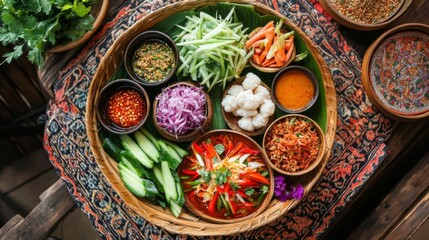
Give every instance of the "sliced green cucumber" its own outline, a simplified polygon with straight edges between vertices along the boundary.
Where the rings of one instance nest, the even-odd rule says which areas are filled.
[[[160,168],[156,165],[155,165],[152,170],[153,170],[154,173],[159,182],[163,185],[164,185],[163,182],[162,172]]]
[[[175,144],[174,144],[170,142],[166,141],[166,144],[171,147],[177,152],[180,157],[181,158],[182,158],[187,155],[188,155],[188,151],[185,150],[181,148]]]
[[[154,200],[159,193],[159,192],[153,181],[152,181],[148,179],[141,179],[141,181],[146,190],[146,197],[150,199]]]
[[[139,146],[146,154],[149,158],[155,162],[159,162],[159,158],[160,156],[159,151],[154,144],[150,141],[148,137],[145,136],[142,132],[138,131],[134,133],[134,138],[135,136],[136,141]]]
[[[168,163],[165,161],[161,161],[161,169],[163,178],[163,182],[166,200],[168,201],[171,199],[176,200],[177,198],[177,192],[175,182],[170,170]]]
[[[121,170],[123,171],[119,171],[119,173],[120,177],[123,182],[125,187],[131,192],[137,196],[140,197],[145,197],[146,195],[146,189],[143,184],[140,178],[136,175],[130,174],[131,171],[126,172],[128,171]]]
[[[182,207],[172,199],[170,199],[168,203],[169,203],[169,206],[171,211],[175,217],[179,217],[180,213],[181,213]]]
[[[122,144],[125,149],[131,152],[134,156],[134,158],[141,162],[144,166],[148,168],[152,168],[153,166],[153,162],[141,149],[138,145],[130,136],[126,135],[120,135],[121,141]]]
[[[161,182],[156,175],[155,176],[154,170],[156,166],[153,166],[155,167],[151,170],[153,171],[148,171],[147,174],[147,178],[153,182],[160,193],[164,193],[164,187],[162,183],[162,173],[161,176]]]
[[[159,195],[159,191],[158,190],[154,183],[150,180],[149,179],[141,178],[134,172],[130,169],[122,162],[120,162],[119,167],[119,173],[121,178],[124,183],[125,187],[129,190],[134,194],[140,197],[145,197],[149,199],[153,200]]]
[[[162,158],[161,160],[167,161],[170,168],[175,171],[180,163],[181,163],[182,159],[179,155],[173,148],[169,146],[163,141],[159,141],[162,151]]]
[[[102,147],[107,154],[114,160],[117,162],[121,161],[120,160],[120,154],[121,148],[116,145],[112,139],[106,137],[103,141]]]
[[[140,130],[152,143],[158,150],[158,151],[161,150],[160,146],[157,139],[147,130],[145,128],[141,128]]]
[[[180,207],[182,207],[185,201],[184,192],[184,191],[180,182],[181,181],[177,182],[176,183],[176,189],[178,193],[178,196],[176,202]]]
[[[120,165],[122,164],[127,168],[135,173],[140,177],[147,177],[147,172],[150,172],[144,168],[142,164],[138,160],[134,158],[134,156],[131,152],[127,150],[123,150],[120,154],[121,160]]]

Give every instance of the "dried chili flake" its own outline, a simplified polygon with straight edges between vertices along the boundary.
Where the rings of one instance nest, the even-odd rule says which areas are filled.
[[[131,89],[123,89],[115,92],[108,99],[106,107],[107,113],[108,118],[115,124],[121,127],[125,128],[133,126],[138,124],[142,120],[146,113],[146,106],[143,98],[140,93],[135,90]]]

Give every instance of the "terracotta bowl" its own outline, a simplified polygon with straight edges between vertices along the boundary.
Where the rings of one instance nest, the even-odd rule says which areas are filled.
[[[217,223],[231,223],[244,221],[253,218],[261,213],[267,208],[271,201],[274,191],[274,175],[272,170],[269,164],[265,154],[262,149],[254,140],[247,136],[241,133],[236,132],[231,130],[213,130],[197,138],[194,142],[200,143],[208,139],[213,136],[221,134],[225,134],[232,135],[235,137],[241,138],[252,146],[253,149],[259,149],[260,153],[266,164],[266,167],[268,171],[269,181],[270,182],[268,192],[263,201],[259,207],[256,211],[246,216],[234,219],[223,219],[214,217],[206,214],[193,205],[186,193],[186,189],[184,189],[185,193],[185,204],[188,209],[196,215],[206,220]],[[180,177],[180,173],[183,169],[184,162],[182,162],[178,169],[179,175]],[[186,157],[183,161],[187,161]]]
[[[383,49],[379,50],[383,45],[388,40],[403,32],[415,32],[418,34],[429,36],[429,25],[414,23],[409,23],[400,25],[389,30],[384,33],[371,44],[364,55],[362,66],[362,82],[369,99],[375,107],[375,108],[388,117],[400,121],[414,121],[422,119],[429,118],[429,110],[427,110],[427,105],[421,104],[425,107],[420,111],[411,111],[407,114],[404,108],[400,112],[397,108],[399,103],[405,106],[409,104],[406,101],[410,100],[412,95],[419,95],[410,93],[408,98],[402,93],[400,93],[401,98],[394,98],[398,103],[398,104],[391,104],[389,100],[398,89],[403,90],[414,84],[410,80],[406,81],[400,81],[401,79],[397,78],[388,83],[389,87],[382,87],[384,83],[371,77],[372,73],[379,67],[370,67],[380,54],[377,55],[378,52],[383,53]],[[399,56],[404,55],[409,55],[409,53],[403,54],[395,49],[395,54]],[[428,80],[423,78],[422,79],[423,84],[428,84]],[[418,91],[425,88],[420,86],[416,88]],[[378,81],[378,90],[375,89],[374,83],[376,86]],[[404,64],[410,68],[412,64]],[[411,71],[415,73],[420,71]],[[396,69],[392,67],[392,71]],[[401,61],[394,61],[399,63]],[[396,72],[394,76],[398,75]],[[393,90],[389,90],[390,87]],[[385,92],[381,94],[383,90]],[[417,62],[412,62],[417,64]]]
[[[154,100],[153,105],[152,119],[156,129],[162,136],[171,141],[176,142],[184,142],[191,141],[195,139],[199,136],[207,132],[210,126],[213,114],[212,103],[208,94],[202,89],[206,97],[206,118],[203,123],[201,127],[183,135],[178,135],[177,137],[173,134],[160,127],[156,117],[156,112],[158,104],[158,100],[156,99]],[[180,85],[190,86],[195,87],[199,87],[197,83],[186,81],[188,82],[179,82],[171,85],[164,89],[173,88]]]
[[[320,127],[315,121],[308,117],[303,115],[297,114],[290,114],[281,117],[274,121],[268,128],[264,135],[263,140],[262,147],[268,159],[268,162],[273,169],[278,172],[285,175],[292,176],[300,176],[310,172],[317,167],[323,158],[326,151],[326,142],[324,134]],[[271,161],[268,153],[267,152],[266,145],[268,142],[267,138],[271,131],[273,127],[278,123],[287,119],[291,119],[292,118],[300,118],[310,122],[313,124],[315,129],[318,134],[319,138],[318,149],[318,153],[316,157],[312,163],[306,168],[301,170],[292,172],[278,167]]]
[[[101,125],[109,131],[115,134],[128,134],[136,131],[143,126],[147,119],[149,115],[150,105],[149,98],[146,92],[139,84],[132,80],[126,79],[119,79],[108,83],[108,84],[101,89],[100,93],[97,98],[96,103],[97,118]],[[117,125],[110,120],[107,115],[106,108],[107,102],[110,96],[115,92],[123,89],[129,89],[136,90],[142,97],[145,103],[145,110],[144,108],[145,115],[139,122],[138,124],[125,128]]]

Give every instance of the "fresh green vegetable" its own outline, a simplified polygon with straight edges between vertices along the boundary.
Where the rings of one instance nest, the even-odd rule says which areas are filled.
[[[183,30],[175,39],[179,50],[181,65],[178,70],[178,74],[180,74],[184,77],[189,77],[194,80],[207,87],[209,91],[217,84],[222,84],[224,88],[227,82],[234,78],[238,78],[246,64],[252,53],[246,53],[244,45],[248,35],[246,34],[247,28],[244,28],[242,23],[237,22],[234,16],[234,6],[223,20],[220,16],[216,18],[204,12],[200,12],[199,16],[185,16],[188,20],[184,26],[177,25]]]
[[[129,190],[136,195],[140,197],[145,197],[153,200],[159,193],[154,183],[151,181],[147,179],[141,178],[131,169],[126,168],[125,165],[121,164],[120,171],[119,170],[120,177],[124,183],[125,187]]]
[[[126,135],[120,135],[122,145],[126,150],[130,151],[134,158],[141,162],[144,166],[148,168],[152,168],[153,166],[153,162],[142,150],[138,145],[130,136]]]
[[[182,157],[171,147],[161,140],[159,140],[159,143],[162,150],[161,157],[161,159],[167,162],[169,166],[172,170],[176,170],[178,166],[182,160]]]
[[[149,131],[144,128],[141,128],[140,130],[152,143],[158,150],[161,150],[158,142]]]
[[[161,161],[161,166],[163,181],[165,193],[166,200],[169,201],[170,199],[175,200],[177,199],[178,195],[176,187],[176,184],[170,171],[168,163],[165,161]]]
[[[111,138],[105,137],[107,138],[104,138],[102,147],[103,147],[104,150],[113,160],[118,161],[120,160],[120,155],[121,149],[113,142]]]
[[[154,144],[150,141],[148,137],[145,136],[142,132],[138,131],[134,133],[134,136],[139,146],[146,154],[149,158],[155,162],[159,162],[159,159],[160,155],[158,150]]]
[[[125,151],[121,151],[120,159],[121,159],[119,166],[123,165],[125,167],[131,170],[136,173],[139,177],[147,177],[147,173],[148,171],[144,169],[143,165],[136,159],[135,159],[133,154],[130,152],[126,150]]]
[[[89,14],[92,4],[97,1],[91,0],[28,0],[24,1],[10,0],[2,0],[0,3],[1,14],[0,35],[0,40],[3,45],[13,44],[15,46],[12,52],[4,54],[5,62],[9,63],[23,54],[24,50],[28,50],[28,59],[40,67],[43,65],[43,56],[46,49],[56,44],[62,44],[79,39],[88,31],[92,29],[94,20],[93,16]]]

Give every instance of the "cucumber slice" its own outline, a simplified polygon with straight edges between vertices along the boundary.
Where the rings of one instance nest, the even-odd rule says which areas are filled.
[[[181,163],[182,159],[174,149],[166,144],[164,141],[159,141],[159,143],[161,147],[162,154],[161,155],[163,159],[161,160],[167,161],[170,168],[175,171],[180,163]]]
[[[125,149],[131,152],[132,155],[134,155],[134,158],[141,162],[143,165],[144,166],[148,168],[152,168],[153,166],[153,161],[148,158],[148,157],[141,149],[138,145],[130,136],[126,135],[120,135],[121,141],[122,144]]]
[[[146,154],[149,158],[155,162],[159,163],[159,157],[160,155],[158,150],[155,146],[142,132],[138,131],[134,133],[134,136],[138,145]]]
[[[140,180],[137,175],[134,175],[130,174],[126,171],[122,171],[124,170],[120,171],[119,172],[120,177],[123,182],[125,187],[131,192],[137,196],[140,197],[145,197],[146,195],[146,189],[143,184]]]
[[[158,151],[161,150],[160,146],[157,140],[149,131],[144,128],[141,128],[140,130],[152,143],[158,150]]]
[[[102,147],[107,154],[114,160],[117,162],[121,161],[120,160],[120,155],[121,149],[116,145],[112,139],[106,137],[103,141]]]
[[[166,144],[172,148],[177,152],[181,159],[182,158],[185,156],[189,154],[188,151],[185,150],[181,148],[175,144],[174,144],[170,142],[166,141]]]
[[[173,199],[170,199],[169,202],[169,206],[171,211],[175,217],[179,217],[180,213],[181,213],[182,207],[177,204]]]
[[[153,167],[153,171],[156,177],[161,184],[164,185],[163,181],[162,172],[160,168],[156,165]]]
[[[146,196],[144,197],[150,198],[148,199],[154,200],[159,193],[159,192],[156,186],[153,181],[152,181],[148,179],[141,179],[142,184],[146,190]]]
[[[161,161],[161,168],[163,179],[164,188],[166,200],[168,201],[171,199],[176,200],[177,198],[177,192],[175,182],[170,170],[168,163],[165,161]]]
[[[119,170],[120,177],[124,183],[125,187],[129,190],[134,194],[140,197],[145,197],[149,199],[154,200],[159,194],[159,192],[156,186],[153,181],[149,180],[150,179],[141,178],[134,172],[130,169],[122,162],[120,162],[119,167],[120,172]]]
[[[127,168],[133,172],[139,177],[147,177],[147,172],[148,172],[138,160],[134,158],[134,156],[130,151],[126,150],[123,151],[122,150],[120,155],[121,159],[120,165],[122,164],[123,166]]]
[[[154,170],[156,166],[155,165],[151,172],[150,170],[147,173],[147,178],[153,182],[160,193],[164,193],[164,187],[162,183],[162,175],[160,171],[160,176],[161,182],[156,175]]]
[[[181,207],[182,207],[185,201],[184,192],[184,191],[180,182],[176,182],[176,187],[178,194],[177,200],[176,203]]]

